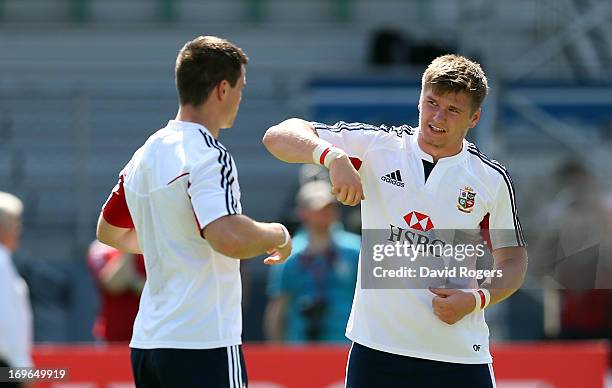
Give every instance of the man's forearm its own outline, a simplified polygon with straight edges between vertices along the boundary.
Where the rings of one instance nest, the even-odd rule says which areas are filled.
[[[284,237],[282,230],[277,224],[258,222],[249,219],[250,222],[241,223],[235,230],[239,237],[239,243],[234,257],[239,258],[248,258],[260,255],[266,253],[270,248],[282,244]]]
[[[314,129],[311,124],[303,120],[294,118],[282,122],[275,126],[269,128],[266,132],[263,139],[263,143],[270,153],[280,160],[290,163],[313,163],[313,152],[316,147],[323,142],[316,134]]]
[[[272,248],[280,245],[285,241],[285,236],[282,228],[280,224],[272,223],[264,223],[255,221],[244,215],[233,215],[220,218],[212,223],[204,229],[204,235],[215,250],[227,256],[238,259],[245,259],[257,256],[265,253]]]
[[[487,287],[490,293],[491,297],[490,305],[498,303],[509,297],[519,289],[523,283],[527,268],[527,257],[518,257],[508,258],[502,262],[494,264],[494,270],[500,270],[502,275],[491,279],[490,285]]]

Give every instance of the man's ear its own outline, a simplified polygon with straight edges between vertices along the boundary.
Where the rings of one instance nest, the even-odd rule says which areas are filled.
[[[478,108],[473,114],[470,121],[470,125],[469,128],[473,128],[476,126],[480,119],[481,115],[481,108]]]
[[[223,80],[216,85],[215,89],[216,95],[219,101],[223,101],[226,97],[228,93],[229,86],[229,82],[227,80]]]

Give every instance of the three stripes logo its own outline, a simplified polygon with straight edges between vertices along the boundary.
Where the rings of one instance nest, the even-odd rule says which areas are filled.
[[[399,187],[404,187],[404,184],[401,177],[400,170],[396,170],[396,171],[390,173],[382,176],[381,179],[382,181],[395,185]]]

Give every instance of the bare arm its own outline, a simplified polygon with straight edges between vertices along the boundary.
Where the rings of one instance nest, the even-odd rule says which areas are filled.
[[[329,143],[318,137],[314,128],[310,123],[300,119],[294,118],[282,122],[268,129],[265,134],[262,141],[270,153],[280,160],[289,163],[314,163],[313,153],[318,146],[329,145]],[[349,160],[348,155],[333,160],[329,166],[332,191],[340,202],[346,205],[355,206],[364,198],[360,176]]]
[[[290,238],[287,245],[282,248],[278,248],[285,242],[285,235],[282,225],[277,223],[267,223],[257,222],[246,216],[242,215],[228,215],[220,218],[212,222],[203,229],[203,234],[215,251],[230,257],[238,259],[246,259],[266,253],[272,254],[263,261],[267,264],[276,264],[284,262],[291,252],[291,243]]]
[[[270,341],[279,342],[283,339],[285,328],[284,328],[286,316],[286,310],[288,299],[286,295],[279,295],[279,296],[272,298],[267,305],[264,318],[264,330],[266,338]]]
[[[507,298],[517,291],[523,283],[526,274],[528,261],[526,249],[523,247],[507,247],[497,249],[493,251],[494,264],[494,270],[501,270],[502,276],[493,278],[487,288],[490,291],[491,299],[489,306],[500,302]],[[471,293],[453,289],[432,289],[431,291],[437,296],[432,299],[432,305],[434,313],[439,319],[448,324],[454,324],[473,311],[476,306],[476,301],[473,294]]]
[[[488,288],[491,295],[491,300],[490,305],[498,303],[507,298],[517,291],[523,283],[527,271],[528,259],[527,252],[525,247],[506,247],[493,251],[494,265],[494,270],[502,270],[502,276],[493,278]]]
[[[280,160],[289,163],[313,163],[313,151],[319,145],[325,142],[318,137],[314,128],[310,123],[300,119],[293,118],[284,121],[268,129],[263,138],[263,143],[270,153]]]
[[[103,243],[119,250],[123,252],[139,254],[142,254],[138,241],[138,237],[134,228],[122,228],[114,226],[107,222],[101,213],[98,220],[96,235],[98,240]]]

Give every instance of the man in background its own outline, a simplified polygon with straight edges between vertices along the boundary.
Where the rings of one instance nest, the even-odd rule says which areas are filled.
[[[328,181],[316,180],[305,183],[297,193],[297,215],[302,225],[293,238],[293,252],[284,265],[271,267],[268,288],[269,302],[266,311],[264,324],[267,338],[273,341],[302,342],[316,341],[333,342],[346,342],[344,332],[349,315],[355,287],[360,244],[359,236],[343,230],[339,220],[338,204],[331,192],[331,186]]]
[[[89,247],[87,258],[88,265],[98,289],[100,297],[100,306],[97,318],[93,328],[93,335],[100,340],[114,342],[127,342],[131,339],[133,324],[138,311],[140,297],[145,281],[145,274],[144,259],[142,255],[136,254],[123,253],[96,240]]]
[[[21,201],[12,194],[0,192],[0,367],[33,367],[33,362],[31,357],[32,337],[32,314],[27,285],[17,272],[11,257],[19,245],[22,225],[21,220],[23,205]],[[4,383],[10,386],[21,387],[20,383]]]

